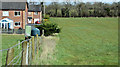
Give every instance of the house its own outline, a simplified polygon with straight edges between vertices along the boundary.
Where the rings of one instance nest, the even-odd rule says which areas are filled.
[[[13,26],[14,29],[18,29],[21,28],[25,29],[25,24],[27,24],[27,20],[28,10],[28,3],[26,2],[2,2],[2,8],[0,10],[0,19],[1,23],[0,21],[0,27],[4,29],[8,29],[11,27],[9,26]],[[10,23],[9,20],[14,21],[13,22],[13,24],[14,25],[10,25]],[[5,18],[8,19],[10,19],[8,20],[5,20]]]
[[[38,5],[30,5],[26,2],[2,2],[2,8],[0,8],[0,28],[5,29],[19,29],[20,28],[25,29],[25,25],[29,23],[35,23],[37,21],[41,21],[42,19],[42,13],[40,4]]]
[[[35,23],[37,21],[42,21],[42,16],[41,5],[39,4],[36,5],[32,3],[29,3],[28,6],[29,6],[28,11],[28,23]]]

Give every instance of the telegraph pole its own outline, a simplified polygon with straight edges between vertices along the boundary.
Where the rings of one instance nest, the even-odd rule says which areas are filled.
[[[44,5],[44,18],[45,16],[45,2],[43,3]]]

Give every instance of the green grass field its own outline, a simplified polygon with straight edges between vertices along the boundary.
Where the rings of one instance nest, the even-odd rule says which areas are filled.
[[[19,42],[17,41],[24,40],[24,35],[2,35],[2,48],[0,50],[2,49],[6,49],[11,47],[17,44]],[[7,53],[7,51],[3,51],[2,54],[2,65],[5,65]],[[18,50],[18,46],[14,48],[15,53],[14,56],[17,56],[18,54],[18,52],[19,54],[21,50],[19,48]]]
[[[58,51],[54,54],[54,58],[56,58],[56,61],[51,61],[51,64],[58,65],[111,65],[118,64],[118,19],[116,18],[50,18],[50,21],[54,23],[57,23],[62,29],[61,33],[59,35],[60,39],[56,47],[56,51]],[[6,49],[16,44],[20,40],[24,40],[24,35],[2,35],[2,49]],[[4,51],[2,57],[2,63],[5,64],[6,57],[7,51]],[[15,49],[15,55],[17,55],[17,53],[20,53],[20,50],[17,49],[17,46]]]
[[[50,18],[50,21],[54,23],[57,23],[62,29],[61,33],[59,34],[60,38],[59,44],[58,42],[56,49],[57,51],[54,56],[55,58],[56,56],[56,61],[54,62],[51,61],[51,64],[60,65],[113,65],[118,64],[118,18]]]

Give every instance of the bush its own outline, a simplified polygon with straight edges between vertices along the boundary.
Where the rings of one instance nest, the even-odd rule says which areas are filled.
[[[36,26],[38,29],[40,29],[41,32],[42,32],[42,30],[44,30],[44,34],[46,36],[52,35],[53,33],[60,33],[61,29],[58,27],[58,25],[54,23],[51,23],[51,22],[45,22],[45,23],[43,23],[42,25]],[[41,34],[42,34],[42,33]]]
[[[49,19],[44,19],[43,22],[47,22],[48,20]]]
[[[51,17],[49,15],[45,15],[44,18],[45,19],[49,19]]]

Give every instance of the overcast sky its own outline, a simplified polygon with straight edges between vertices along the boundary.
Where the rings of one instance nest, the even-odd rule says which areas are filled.
[[[106,2],[104,3],[109,2],[119,2],[120,0],[31,0],[32,1],[38,1],[51,2],[64,2],[68,1],[72,2],[76,1],[83,2]],[[31,1],[29,0],[27,0],[29,1]]]
[[[77,3],[77,1],[82,2],[101,2],[106,3],[115,2],[119,2],[120,0],[0,0],[0,1],[5,2],[24,2],[29,1],[27,2],[31,1],[42,2],[66,2],[67,1],[72,2],[76,1]]]
[[[40,2],[47,2],[44,4],[48,5],[52,2],[67,2],[65,1],[76,2],[74,1],[79,2],[85,2],[83,3],[90,2],[100,2],[113,4],[111,3],[116,2],[120,2],[120,0],[28,0],[29,3],[29,1]]]

